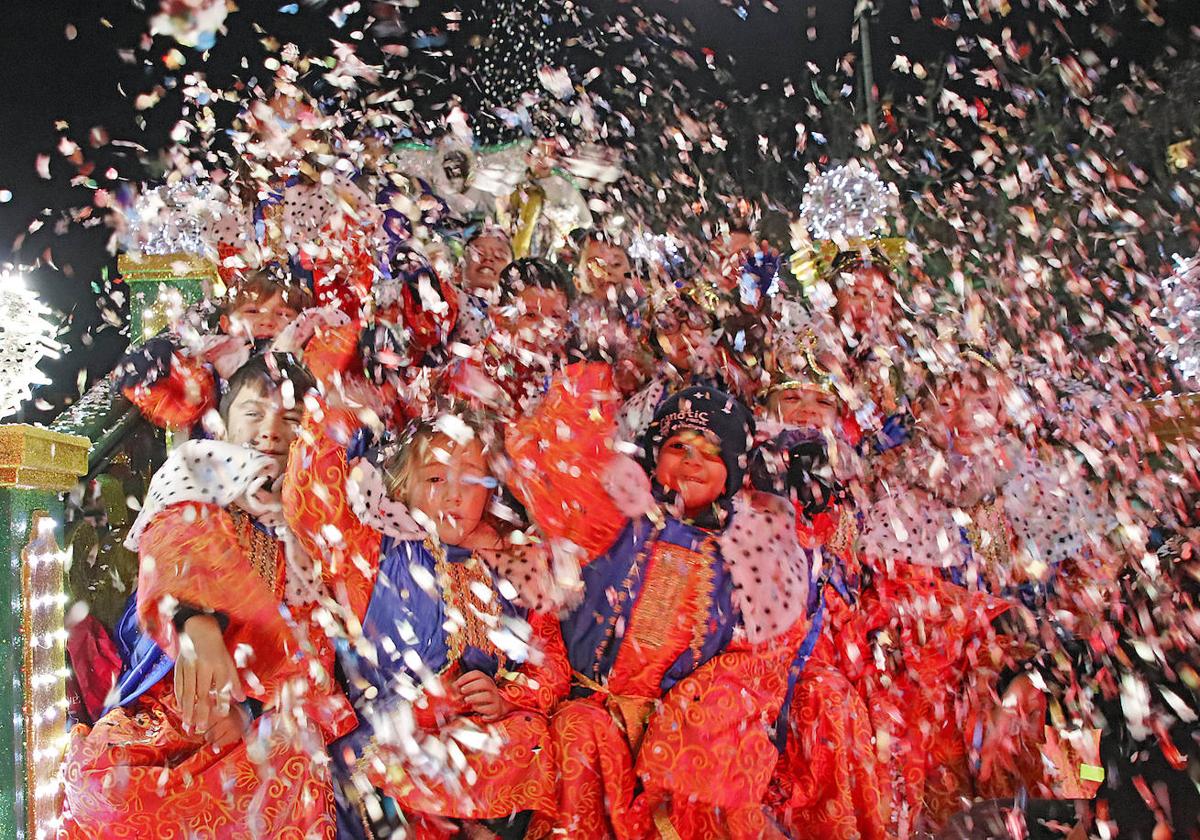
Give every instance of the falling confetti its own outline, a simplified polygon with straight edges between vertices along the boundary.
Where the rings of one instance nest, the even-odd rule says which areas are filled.
[[[1096,799],[1100,834],[1125,831],[1118,797],[1132,794],[1156,823],[1188,812],[1146,765],[1151,754],[1178,775],[1194,762],[1198,693],[1194,559],[1200,482],[1194,440],[1199,264],[1196,255],[1198,31],[1161,29],[1175,10],[975,1],[933,18],[917,4],[859,4],[849,34],[815,5],[700,0],[692,5],[505,0],[474,11],[413,2],[278,2],[253,11],[225,0],[161,0],[137,22],[78,20],[56,30],[56,44],[84,45],[100,30],[117,41],[125,112],[99,122],[66,112],[53,120],[53,139],[19,165],[36,187],[69,190],[66,205],[23,213],[18,243],[47,271],[78,280],[56,237],[104,232],[126,275],[85,278],[107,332],[142,330],[111,382],[153,422],[173,429],[200,471],[175,481],[176,455],[140,507],[139,528],[198,487],[281,534],[287,648],[308,670],[249,731],[235,788],[289,749],[306,769],[336,767],[356,789],[444,790],[461,807],[490,759],[517,763],[497,720],[463,712],[458,679],[483,692],[523,688],[533,620],[516,602],[604,610],[639,597],[620,575],[597,592],[586,546],[614,509],[654,535],[701,525],[705,534],[807,539],[822,621],[799,671],[797,718],[852,732],[824,714],[866,696],[850,717],[872,730],[860,745],[805,730],[800,745],[844,750],[825,763],[895,787],[889,814],[847,805],[865,836],[925,831],[950,816],[921,785],[944,774],[925,759],[953,748],[971,783],[945,800],[1029,798],[1028,823],[1048,799]],[[299,443],[315,447],[325,417],[364,457],[337,450],[348,475],[309,469],[301,504],[284,505],[271,466],[223,441],[235,371],[263,347],[274,350],[263,383],[298,358],[320,379],[319,397],[289,378],[281,400],[309,420]],[[721,462],[734,493],[696,518],[683,491],[646,474],[648,431],[669,395],[689,385],[725,392],[757,413],[756,448]],[[15,411],[55,350],[46,304],[5,276],[0,354]],[[488,497],[486,516],[406,504],[422,434],[435,439],[427,465],[454,472],[470,447],[481,457],[461,489]],[[373,589],[429,604],[437,621],[385,621],[396,632],[374,637],[345,594],[392,559],[411,585]],[[109,387],[95,363],[51,384],[90,413]],[[746,533],[740,471],[788,500]],[[248,690],[266,694],[267,639],[237,647]],[[143,296],[171,264],[205,264],[205,282]],[[489,550],[449,562],[463,521],[486,521]],[[556,392],[569,362],[605,365],[604,385]],[[293,514],[342,500],[356,520],[325,516],[302,534]],[[646,626],[622,605],[603,628],[616,642]],[[734,550],[697,563],[721,584],[739,571]],[[692,653],[721,665],[704,610]],[[557,477],[587,492],[511,500]],[[707,460],[727,454],[685,407]],[[383,828],[393,807],[366,794],[361,812]],[[70,354],[87,355],[100,330],[78,324]],[[651,710],[622,708],[626,727],[671,706],[667,690]],[[806,36],[803,62],[767,37]],[[808,599],[769,592],[762,600],[800,613]],[[132,782],[121,767],[101,774],[106,795]],[[333,740],[339,713],[359,723],[351,742]],[[531,439],[498,434],[537,420],[551,415]],[[28,190],[6,176],[6,214]],[[274,814],[250,793],[242,819]],[[337,684],[328,647],[350,652]],[[580,512],[588,520],[560,539],[555,528]],[[146,578],[170,565],[144,552]],[[1161,44],[1132,63],[1129,43]],[[129,591],[136,577],[102,569]],[[176,780],[155,771],[155,793]],[[577,412],[570,397],[600,400]],[[256,615],[281,615],[267,598]]]

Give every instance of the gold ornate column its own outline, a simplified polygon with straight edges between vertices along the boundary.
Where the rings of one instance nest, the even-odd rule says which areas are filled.
[[[65,554],[60,547],[64,494],[88,473],[89,439],[26,425],[0,425],[0,515],[8,524],[2,534],[10,572],[0,579],[9,610],[0,609],[0,667],[10,678],[0,678],[0,750],[12,760],[0,759],[0,837],[53,838],[62,808],[58,776],[67,734],[66,676],[64,613],[67,598],[64,587]]]
[[[196,255],[181,253],[158,255],[121,254],[118,259],[118,271],[130,289],[130,343],[136,345],[155,335],[170,324],[173,315],[219,288],[220,280],[214,263]]]

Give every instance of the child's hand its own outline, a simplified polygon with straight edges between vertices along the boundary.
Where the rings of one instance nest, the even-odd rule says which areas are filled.
[[[502,696],[493,679],[480,671],[470,671],[457,678],[453,684],[455,689],[469,708],[489,719],[495,719],[505,716],[513,710],[513,705]]]
[[[252,481],[246,492],[239,501],[239,506],[247,513],[265,525],[275,526],[283,524],[281,495],[284,464],[274,460],[263,463],[259,473]]]
[[[222,379],[227,380],[242,366],[248,361],[252,352],[252,344],[244,337],[221,335],[207,336],[201,355],[202,359],[212,365]]]
[[[207,731],[214,714],[219,718],[229,715],[231,700],[244,701],[245,696],[234,662],[227,649],[219,623],[212,615],[196,615],[189,618],[179,639],[179,654],[174,671],[174,688],[185,730]]]
[[[614,383],[623,394],[631,394],[637,391],[642,382],[642,375],[635,361],[631,359],[622,359],[615,364],[613,369]]]
[[[272,352],[289,353],[300,353],[318,330],[336,329],[350,322],[350,317],[333,305],[325,307],[307,309],[281,331],[272,344]]]
[[[224,717],[218,717],[215,721],[204,733],[205,742],[217,750],[221,750],[236,743],[243,738],[248,730],[250,722],[250,715],[239,705],[230,706],[228,714]]]

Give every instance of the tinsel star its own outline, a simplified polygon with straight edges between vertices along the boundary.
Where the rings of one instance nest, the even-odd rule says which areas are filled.
[[[127,226],[124,245],[128,250],[147,255],[178,254],[183,253],[203,255],[209,250],[206,233],[206,224],[212,214],[211,209],[213,202],[220,202],[225,196],[223,191],[210,185],[181,181],[155,187],[142,192],[126,213]]]
[[[53,337],[56,327],[50,320],[51,310],[42,303],[37,293],[27,288],[19,275],[6,271],[0,274],[0,417],[13,415],[30,396],[33,386],[50,381],[38,370],[39,363],[47,357],[58,358],[59,343]]]

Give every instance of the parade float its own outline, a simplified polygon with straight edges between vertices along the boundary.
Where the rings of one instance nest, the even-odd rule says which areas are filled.
[[[363,182],[350,165],[313,170],[294,182],[267,179],[261,194],[232,196],[219,185],[173,173],[171,179],[130,190],[117,214],[119,291],[126,299],[131,347],[173,328],[224,295],[227,273],[270,255],[311,271],[314,259],[344,260],[355,245],[340,217],[352,205],[357,236],[381,249],[401,226],[459,227],[442,247],[485,216],[511,232],[515,255],[553,255],[575,231],[621,214],[602,199],[613,183],[643,212],[624,218],[621,234],[638,260],[670,262],[675,245],[696,236],[722,190],[752,174],[788,195],[784,204],[800,229],[788,244],[787,279],[801,289],[816,288],[834,253],[869,239],[918,284],[918,290],[965,300],[978,291],[998,322],[1010,313],[1011,275],[1031,294],[1021,315],[1067,296],[1082,301],[1087,280],[1137,274],[1141,283],[1162,263],[1151,258],[1130,269],[1143,206],[1119,179],[1138,175],[1103,131],[1067,158],[1050,155],[1038,171],[1057,198],[1045,200],[1026,191],[1033,174],[1012,150],[985,190],[941,195],[938,181],[950,169],[921,166],[939,140],[887,132],[893,115],[870,95],[863,96],[870,130],[851,131],[839,156],[800,148],[814,132],[787,122],[796,157],[761,155],[743,169],[722,160],[728,141],[714,124],[662,106],[645,118],[660,135],[632,148],[548,138],[483,146],[458,128],[464,117],[451,109],[443,121],[450,130],[420,143],[406,136],[373,157],[387,179]],[[71,704],[79,701],[68,661],[73,629],[86,620],[111,628],[135,584],[138,558],[122,545],[153,474],[173,444],[173,432],[150,425],[105,377],[47,426],[0,426],[0,508],[9,523],[3,542],[10,569],[3,582],[11,609],[0,623],[0,662],[12,678],[0,681],[0,699],[13,713],[0,718],[0,747],[14,760],[0,763],[0,835],[51,838],[61,811],[59,774]],[[1195,259],[1170,251],[1171,274],[1152,278],[1162,293],[1153,309],[1122,299],[1111,309],[1075,306],[1061,333],[1081,342],[1071,353],[1100,357],[1112,345],[1113,324],[1135,324],[1158,341],[1150,357],[1169,360],[1177,378],[1165,383],[1148,370],[1136,390],[1152,425],[1140,427],[1163,472],[1184,484],[1200,426],[1200,398],[1194,395],[1200,351],[1200,269]],[[0,307],[0,414],[12,414],[38,382],[37,363],[57,349],[50,314],[32,293],[6,281]],[[1074,357],[1063,350],[1050,366],[1039,358],[1023,369],[1023,383],[1056,409],[1081,415],[1102,414],[1117,396],[1103,391],[1121,371],[1098,385],[1070,381]],[[1168,182],[1194,186],[1194,142],[1165,134],[1149,145],[1163,186],[1146,192],[1171,193]],[[1078,228],[1099,242],[1073,266],[1036,257],[1043,251],[1055,253],[1084,203],[1092,213]],[[767,145],[763,122],[782,118],[761,102],[727,106],[725,119],[750,125],[741,142]],[[945,112],[980,122],[980,108],[947,91],[938,102]],[[964,168],[998,166],[999,146],[981,140]],[[986,248],[1007,224],[1022,247],[993,254]],[[456,254],[428,252],[434,266],[447,271]],[[672,172],[654,172],[668,152],[682,162]],[[1181,228],[1162,238],[1183,250],[1188,236]],[[994,217],[994,229],[974,231],[970,219]],[[1105,320],[1126,304],[1135,314],[1127,320]],[[553,93],[556,77],[547,71],[541,85]],[[208,38],[222,25],[219,19],[202,27]],[[632,98],[654,99],[651,92],[635,89]],[[898,148],[876,144],[875,130]],[[1061,115],[1047,107],[1043,126]],[[660,201],[660,217],[644,212]],[[379,142],[369,131],[356,141]],[[1065,85],[1079,83],[1064,69]]]

